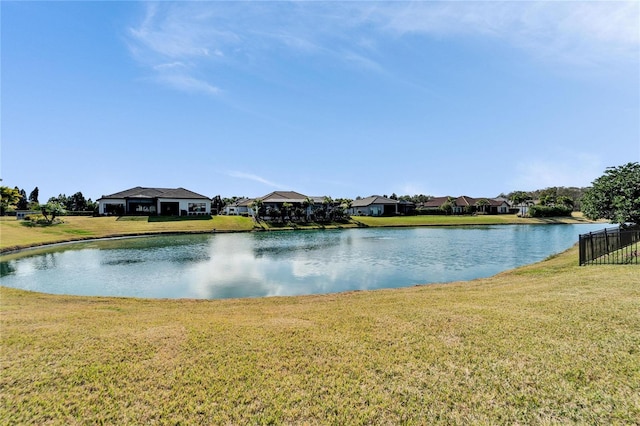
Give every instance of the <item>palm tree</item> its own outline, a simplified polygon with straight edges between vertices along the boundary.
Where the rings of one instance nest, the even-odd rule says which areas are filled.
[[[531,197],[527,192],[523,191],[515,191],[510,196],[511,201],[516,205],[520,207],[520,216],[525,216],[526,214],[525,207],[530,205],[532,201]]]
[[[263,207],[264,203],[261,199],[255,199],[251,204],[250,206],[254,213],[254,217],[259,220],[261,216],[260,217],[260,212]]]
[[[331,212],[333,208],[333,201],[331,197],[329,196],[325,196],[323,200],[323,205],[324,217],[325,221],[330,219]]]
[[[309,221],[311,214],[311,212],[315,203],[313,199],[313,198],[307,196],[303,201],[302,203],[305,208],[306,212],[307,221]]]
[[[283,218],[283,223],[286,216],[291,216],[291,209],[293,206],[293,204],[288,202],[284,202],[282,205],[282,211],[281,211]]]
[[[352,207],[353,200],[346,198],[345,198],[341,200],[341,207],[345,213],[345,214],[348,218],[349,215],[348,212]]]
[[[486,206],[490,205],[490,202],[485,198],[481,198],[476,202],[476,206],[480,208],[482,212],[482,213],[486,213]]]

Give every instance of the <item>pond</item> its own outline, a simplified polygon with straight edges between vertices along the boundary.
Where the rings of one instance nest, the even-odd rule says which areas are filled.
[[[159,298],[193,298],[212,299],[333,293],[345,291],[403,287],[419,284],[447,282],[487,277],[508,269],[542,260],[552,254],[565,250],[577,242],[578,235],[603,228],[601,224],[575,225],[509,225],[474,227],[377,228],[337,230],[193,235],[177,235],[95,241],[56,246],[0,257],[0,274],[4,286],[54,294]]]

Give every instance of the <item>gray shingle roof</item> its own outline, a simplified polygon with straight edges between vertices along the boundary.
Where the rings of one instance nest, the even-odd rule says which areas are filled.
[[[302,203],[308,196],[292,191],[275,191],[260,198],[258,198],[264,202],[278,203],[291,202]]]
[[[134,188],[129,189],[109,195],[104,195],[99,199],[148,198],[163,198],[186,199],[205,199],[209,200],[209,198],[205,196],[183,188],[148,188],[139,186]]]
[[[375,204],[398,204],[400,201],[374,195],[369,197],[358,200],[354,200],[352,203],[352,207],[364,207]]]

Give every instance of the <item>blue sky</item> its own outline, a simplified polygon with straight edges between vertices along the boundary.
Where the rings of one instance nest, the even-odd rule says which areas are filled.
[[[1,2],[1,173],[4,185],[23,188],[28,192],[38,185],[41,202],[60,193],[72,194],[78,191],[93,199],[134,186],[184,187],[209,196],[260,196],[275,190],[294,190],[309,195],[355,198],[375,194],[409,194],[491,196],[516,190],[531,190],[554,186],[587,186],[608,167],[640,160],[640,7],[638,2],[204,2]]]

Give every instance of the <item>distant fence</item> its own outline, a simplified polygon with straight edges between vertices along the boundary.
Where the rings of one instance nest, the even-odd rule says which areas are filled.
[[[640,264],[640,228],[631,229],[609,228],[600,231],[579,235],[579,249],[580,265],[597,264]]]

